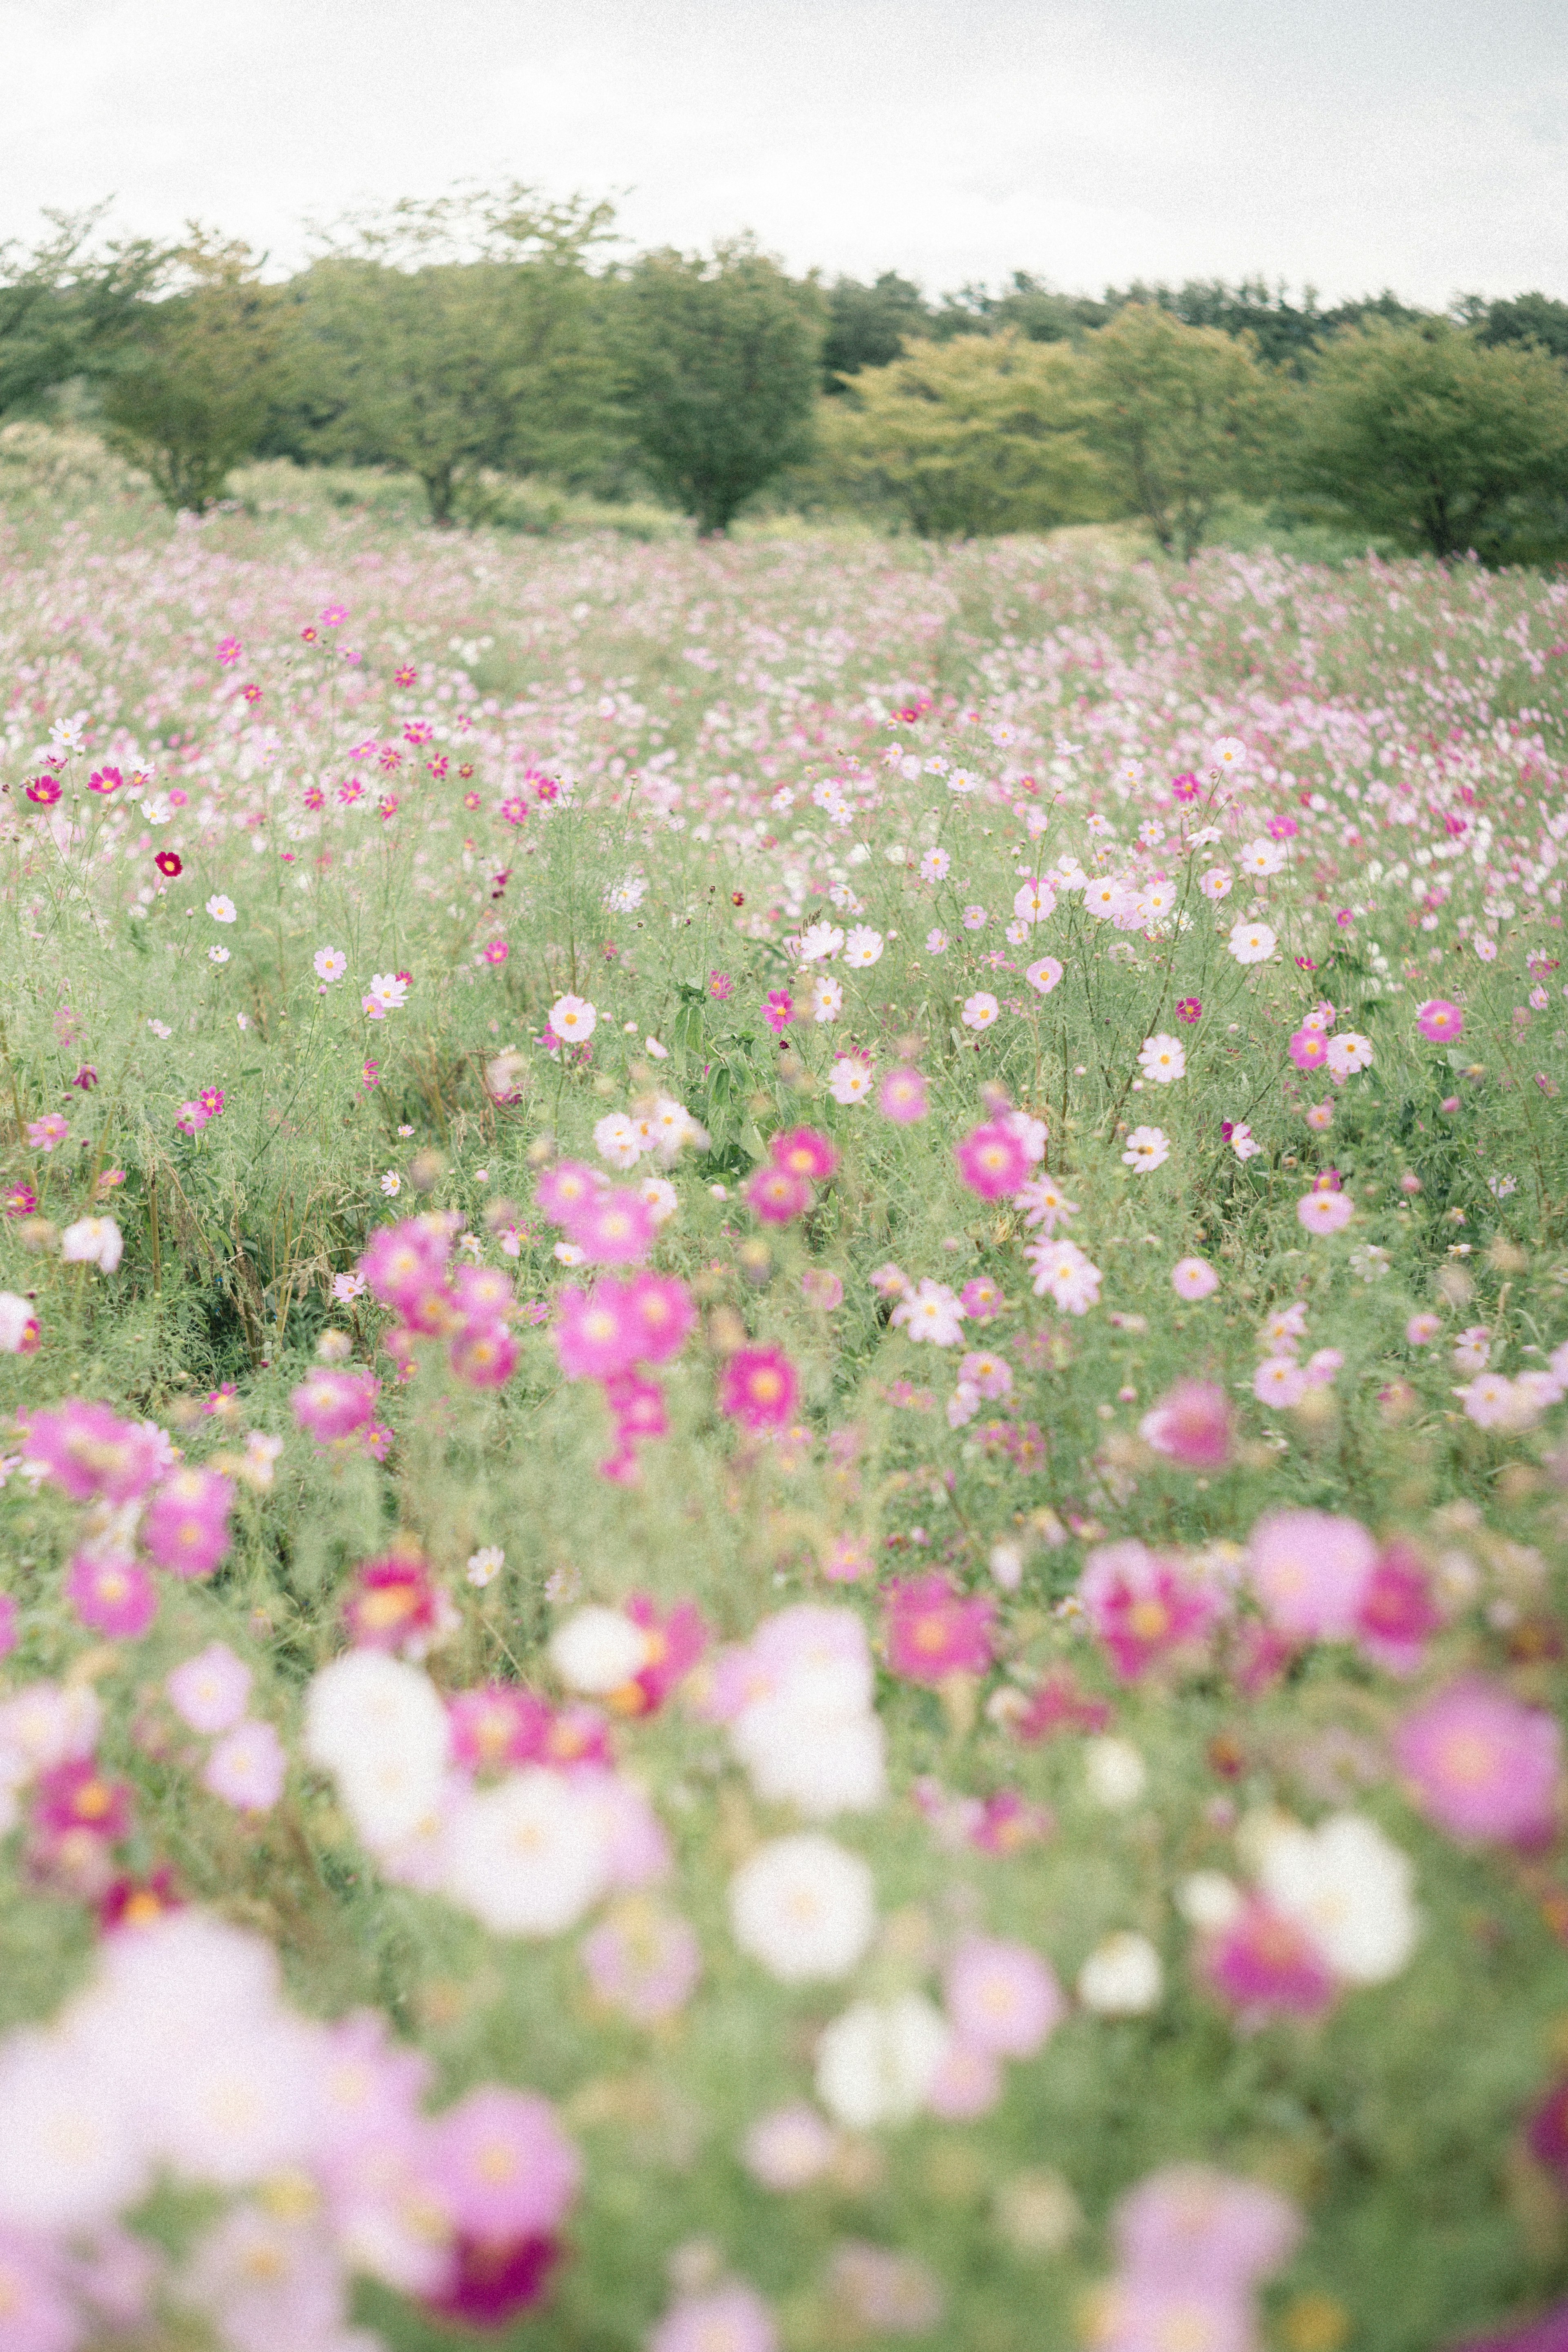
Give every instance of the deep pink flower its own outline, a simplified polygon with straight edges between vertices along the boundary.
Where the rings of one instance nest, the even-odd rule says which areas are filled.
[[[453,1373],[468,1386],[478,1389],[500,1388],[516,1370],[519,1350],[515,1338],[504,1323],[494,1320],[477,1320],[468,1323],[448,1344],[448,1361]]]
[[[1013,1725],[1014,1733],[1025,1745],[1035,1745],[1060,1735],[1103,1732],[1110,1723],[1112,1711],[1110,1702],[1080,1690],[1070,1670],[1061,1669],[1047,1675],[1031,1696],[1025,1709]]]
[[[1383,1549],[1363,1591],[1356,1616],[1356,1637],[1363,1653],[1387,1671],[1403,1675],[1416,1672],[1423,1661],[1426,1638],[1441,1625],[1441,1615],[1432,1601],[1426,1565],[1411,1548],[1394,1541]]]
[[[838,1153],[827,1137],[811,1128],[800,1128],[774,1134],[768,1146],[771,1160],[795,1173],[815,1181],[826,1181],[838,1166]]]
[[[144,1511],[141,1527],[142,1541],[158,1566],[184,1579],[208,1575],[230,1549],[228,1521],[236,1493],[231,1480],[216,1472],[186,1466],[175,1470],[156,1490]]]
[[[357,1646],[393,1652],[435,1630],[437,1615],[437,1594],[423,1558],[414,1552],[395,1552],[360,1566],[343,1612],[351,1641]]]
[[[561,1370],[565,1379],[605,1379],[629,1370],[637,1360],[653,1360],[644,1337],[644,1317],[631,1297],[635,1287],[605,1276],[589,1293],[569,1286],[559,1295],[553,1337]]]
[[[1022,1139],[1005,1126],[996,1120],[975,1128],[955,1148],[955,1156],[963,1181],[984,1200],[989,1202],[1010,1195],[1027,1180],[1031,1163]]]
[[[963,1596],[946,1575],[939,1571],[918,1579],[894,1580],[886,1589],[887,1612],[883,1627],[887,1664],[891,1672],[911,1681],[935,1685],[955,1672],[984,1674],[991,1665],[994,1654],[991,1629],[997,1604],[988,1596]]]
[[[815,1197],[809,1180],[772,1160],[758,1167],[747,1181],[742,1195],[760,1221],[784,1225],[809,1211]]]
[[[685,1284],[679,1278],[644,1271],[620,1288],[636,1339],[635,1360],[648,1365],[661,1365],[676,1354],[696,1322],[696,1309]]]
[[[470,1771],[498,1771],[543,1756],[552,1717],[548,1704],[521,1685],[494,1683],[455,1694],[448,1706],[453,1759]]]
[[[780,1034],[791,1024],[795,1018],[795,1010],[792,998],[787,991],[774,991],[767,995],[764,1006],[764,1017],[769,1027],[776,1034]]]
[[[1234,1421],[1226,1393],[1216,1383],[1190,1380],[1178,1381],[1141,1422],[1139,1433],[1156,1452],[1189,1469],[1213,1470],[1223,1468],[1230,1459]],[[1206,1295],[1189,1288],[1185,1296]]]
[[[607,1181],[598,1170],[585,1163],[568,1160],[557,1162],[542,1172],[535,1188],[535,1200],[542,1215],[553,1223],[567,1224],[605,1188]]]
[[[798,1393],[798,1378],[788,1358],[777,1347],[741,1349],[731,1356],[719,1381],[719,1410],[752,1430],[785,1427],[793,1415]]]
[[[1529,1848],[1548,1843],[1555,1832],[1562,1744],[1561,1728],[1552,1714],[1520,1704],[1506,1688],[1478,1675],[1462,1675],[1405,1717],[1393,1737],[1394,1758],[1419,1808],[1458,1843],[1496,1843]]]
[[[110,1639],[136,1639],[147,1631],[157,1613],[157,1591],[148,1570],[130,1554],[83,1550],[73,1556],[63,1589],[79,1622]]]
[[[1201,1018],[1203,1008],[1201,1000],[1194,997],[1188,997],[1178,1001],[1174,1009],[1178,1019],[1188,1024],[1195,1024]]]
[[[123,1838],[131,1827],[132,1793],[127,1784],[109,1779],[91,1758],[60,1763],[38,1777],[34,1789],[31,1817],[34,1827],[56,1838],[74,1832],[84,1833],[109,1845]]]
[[[121,1422],[106,1403],[68,1401],[54,1410],[31,1414],[22,1445],[23,1454],[46,1465],[47,1475],[77,1502],[100,1497],[116,1505],[138,1499],[165,1465],[169,1448],[163,1432],[153,1425]]]
[[[623,1604],[625,1615],[647,1633],[649,1650],[644,1664],[623,1692],[613,1695],[609,1704],[619,1713],[651,1713],[657,1711],[672,1690],[689,1674],[709,1646],[710,1632],[694,1601],[679,1601],[670,1611],[662,1613],[651,1595],[634,1593]],[[632,1705],[631,1693],[638,1693],[640,1704]]]
[[[1136,1681],[1153,1664],[1205,1640],[1223,1613],[1220,1597],[1210,1588],[1192,1581],[1178,1560],[1153,1552],[1134,1538],[1091,1549],[1079,1580],[1079,1595],[1094,1632],[1109,1653],[1121,1681]]]
[[[33,804],[48,807],[58,803],[61,796],[61,788],[57,779],[49,775],[40,775],[26,786],[26,797]]]
[[[314,1368],[292,1392],[290,1400],[296,1421],[322,1444],[342,1441],[373,1423],[380,1384],[372,1373],[323,1366]]]
[[[1334,2003],[1338,1984],[1321,1951],[1301,1927],[1257,1899],[1249,1901],[1233,1921],[1207,1940],[1199,1956],[1198,1969],[1203,1980],[1249,2024],[1258,2024],[1277,2014],[1319,2016]]]
[[[1433,999],[1421,1005],[1416,1015],[1416,1024],[1419,1034],[1430,1042],[1446,1043],[1456,1041],[1463,1033],[1464,1020],[1462,1010],[1449,1000]]]
[[[360,1256],[357,1266],[374,1297],[383,1303],[405,1312],[405,1300],[442,1283],[451,1244],[444,1225],[420,1219],[410,1219],[379,1229]]]
[[[447,2276],[440,2291],[420,2298],[437,2317],[467,2327],[495,2331],[505,2327],[521,2313],[542,2303],[562,2250],[555,2237],[541,2234],[498,2241],[459,2232],[452,2245]]]
[[[617,1439],[626,1445],[639,1440],[660,1437],[668,1433],[668,1419],[665,1392],[660,1384],[634,1370],[610,1377],[603,1383],[606,1404],[616,1416]]]
[[[1329,1040],[1321,1031],[1314,1027],[1303,1026],[1292,1034],[1289,1042],[1288,1050],[1290,1060],[1298,1070],[1307,1072],[1325,1065],[1328,1056]]]
[[[658,1232],[653,1212],[638,1192],[628,1187],[613,1188],[606,1185],[595,1188],[592,1196],[563,1216],[570,1240],[582,1249],[591,1263],[602,1265],[636,1264],[646,1257]]]

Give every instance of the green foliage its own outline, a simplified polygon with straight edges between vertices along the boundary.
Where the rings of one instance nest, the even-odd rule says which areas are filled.
[[[823,383],[829,394],[843,392],[847,381],[864,369],[884,367],[901,355],[909,340],[930,332],[931,313],[919,286],[892,271],[882,272],[870,286],[840,276],[826,293],[826,326],[822,352]]]
[[[1560,361],[1568,360],[1568,303],[1532,291],[1512,299],[1476,305],[1479,340],[1488,346],[1513,343],[1535,343]]]
[[[1089,298],[1061,294],[1027,271],[1016,270],[1003,291],[994,294],[983,285],[968,284],[944,296],[931,320],[931,332],[939,340],[978,333],[1014,333],[1032,341],[1081,341],[1086,331],[1104,324],[1112,314],[1113,305]]]
[[[50,232],[31,249],[11,242],[0,247],[0,416],[37,403],[44,394],[74,377],[100,372],[110,363],[165,268],[168,257],[150,240],[142,239],[95,248],[92,240],[103,206],[79,215],[46,212]]]
[[[300,361],[292,409],[268,445],[275,454],[400,467],[422,481],[434,521],[451,521],[484,469],[572,478],[600,462],[616,430],[598,289],[587,268],[593,248],[608,234],[609,207],[575,200],[553,205],[520,184],[493,194],[403,203],[385,215],[350,221],[327,239],[327,249],[289,289]]]
[[[1081,437],[1086,387],[1083,362],[1066,347],[1031,344],[1011,331],[994,336],[963,336],[945,344],[922,341],[888,367],[865,372],[825,424],[825,439],[843,467],[923,537],[966,537],[1038,529],[1102,517],[1110,510],[1101,470]]]
[[[625,397],[633,432],[654,478],[695,518],[703,534],[725,531],[743,503],[810,450],[823,337],[822,300],[813,285],[798,283],[746,240],[718,244],[711,257],[666,250],[646,256],[634,266],[626,283],[619,346]]]
[[[1188,327],[1157,306],[1133,303],[1089,341],[1088,437],[1104,458],[1110,478],[1130,507],[1147,520],[1162,549],[1190,559],[1201,542],[1217,503],[1228,494],[1244,492],[1259,481],[1278,415],[1277,394],[1247,346],[1214,328]]]
[[[1537,560],[1568,543],[1568,377],[1547,352],[1531,343],[1489,346],[1471,332],[1435,319],[1411,330],[1373,322],[1340,336],[1317,362],[1302,412],[1291,471],[1298,488],[1329,512],[1443,559],[1472,549],[1487,561]]]
[[[244,245],[221,245],[198,230],[178,257],[187,281],[186,289],[141,309],[132,343],[103,391],[102,406],[110,447],[144,470],[171,508],[204,513],[223,494],[230,469],[258,448],[282,389],[285,341],[282,297],[258,281],[258,263]]]

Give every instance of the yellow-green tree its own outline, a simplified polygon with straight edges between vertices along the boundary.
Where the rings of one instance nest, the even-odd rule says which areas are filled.
[[[1104,470],[1084,439],[1085,373],[1079,356],[1065,344],[1035,343],[1006,331],[994,336],[965,335],[945,343],[918,342],[888,366],[860,372],[823,424],[828,463],[874,499],[900,511],[916,533],[935,538],[1045,530],[1108,513]]]
[[[101,395],[107,438],[119,452],[147,473],[170,507],[203,512],[222,495],[230,468],[257,450],[282,393],[288,337],[281,291],[260,282],[258,259],[243,243],[222,243],[194,226],[188,243],[175,257],[181,290],[142,306],[123,352]]]
[[[1281,409],[1279,385],[1258,363],[1249,343],[1215,329],[1187,326],[1160,307],[1139,303],[1126,306],[1110,324],[1087,338],[1086,431],[1122,501],[1148,521],[1162,549],[1192,558],[1220,500],[1263,485],[1268,455],[1278,448]]]

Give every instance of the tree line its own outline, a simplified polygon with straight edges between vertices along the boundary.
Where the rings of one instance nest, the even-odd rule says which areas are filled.
[[[64,400],[147,475],[171,506],[203,511],[223,497],[232,469],[253,457],[392,468],[418,478],[435,523],[485,520],[508,481],[537,478],[611,499],[656,493],[718,532],[762,494],[815,509],[854,508],[933,537],[990,533],[1141,515],[1167,551],[1190,557],[1228,499],[1288,500],[1292,512],[1437,555],[1540,562],[1568,553],[1568,304],[1539,293],[1423,312],[1387,294],[1328,309],[1258,280],[1110,289],[1100,299],[1060,293],[1022,271],[999,291],[971,285],[931,300],[908,278],[795,278],[743,237],[699,255],[663,250],[616,259],[609,206],[516,185],[403,204],[316,232],[309,265],[277,281],[251,248],[195,226],[176,246],[103,238],[101,215],[52,215],[39,242],[0,248],[0,415],[56,413]]]

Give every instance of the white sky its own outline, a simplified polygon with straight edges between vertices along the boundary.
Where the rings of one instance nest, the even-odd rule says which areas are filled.
[[[0,0],[0,238],[34,234],[41,204],[74,208],[111,194],[121,226],[166,235],[195,215],[295,263],[305,221],[368,197],[436,194],[463,174],[619,196],[621,226],[635,243],[696,245],[744,227],[792,264],[865,276],[891,266],[937,289],[1026,268],[1069,291],[1145,278],[1263,272],[1335,298],[1388,287],[1435,305],[1459,290],[1505,295],[1534,287],[1568,299],[1568,0]]]

